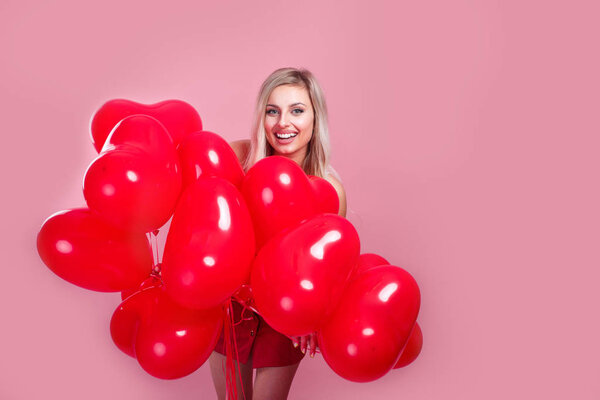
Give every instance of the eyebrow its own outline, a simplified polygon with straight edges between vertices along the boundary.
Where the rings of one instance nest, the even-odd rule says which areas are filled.
[[[297,105],[301,105],[306,106],[304,103],[299,102],[295,103],[294,103],[289,106],[292,107]],[[272,104],[268,104],[265,106],[272,106],[270,107],[280,108],[277,106]]]

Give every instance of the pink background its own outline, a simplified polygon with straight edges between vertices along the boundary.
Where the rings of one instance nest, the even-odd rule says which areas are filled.
[[[45,267],[36,253],[35,237],[44,219],[56,211],[84,205],[81,187],[84,171],[95,155],[88,133],[89,118],[105,100],[122,97],[146,103],[177,97],[197,107],[207,128],[230,140],[248,137],[255,96],[263,79],[278,66],[305,66],[313,71],[322,84],[329,103],[334,165],[341,175],[348,195],[349,217],[360,233],[363,252],[377,252],[412,273],[421,286],[423,300],[419,320],[425,336],[424,351],[414,364],[369,384],[355,384],[336,376],[320,357],[302,363],[292,388],[291,399],[408,399],[600,398],[599,244],[599,97],[598,8],[596,1],[430,1],[398,3],[377,1],[321,3],[316,1],[188,2],[108,1],[91,3],[76,1],[41,2],[4,0],[0,4],[0,115],[3,144],[1,148],[3,285],[0,294],[1,314],[0,399],[215,399],[207,365],[180,381],[161,381],[146,374],[134,360],[121,353],[111,341],[107,325],[120,296],[91,292],[64,282]]]

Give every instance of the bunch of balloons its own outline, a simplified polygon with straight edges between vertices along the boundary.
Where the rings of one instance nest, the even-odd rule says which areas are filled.
[[[245,173],[229,144],[216,133],[203,131],[200,116],[189,104],[175,99],[147,106],[127,100],[110,100],[97,111],[91,122],[91,136],[99,154],[85,172],[83,191],[87,207],[57,212],[45,221],[37,237],[38,252],[46,265],[61,278],[87,289],[106,292],[121,291],[123,300],[112,316],[110,328],[114,343],[125,353],[137,359],[142,368],[155,377],[172,380],[190,374],[207,360],[221,333],[231,297],[247,288],[245,297],[274,329],[291,337],[317,332],[321,353],[334,371],[346,379],[360,382],[371,381],[414,360],[422,347],[422,333],[416,321],[420,303],[419,287],[409,273],[374,254],[360,254],[359,236],[351,223],[337,214],[339,203],[335,189],[325,179],[306,175],[294,161],[273,155],[258,162]],[[172,217],[161,266],[154,265],[149,238]]]

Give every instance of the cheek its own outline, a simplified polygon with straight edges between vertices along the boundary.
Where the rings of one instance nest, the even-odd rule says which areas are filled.
[[[311,116],[305,116],[299,120],[299,124],[302,128],[304,130],[308,130],[312,129],[314,118]]]
[[[270,135],[272,132],[273,124],[271,124],[265,121],[264,128],[267,135]]]
[[[312,133],[314,126],[314,118],[310,118],[305,121],[304,129],[310,133]]]

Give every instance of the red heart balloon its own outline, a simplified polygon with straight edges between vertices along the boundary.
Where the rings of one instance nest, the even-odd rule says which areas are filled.
[[[289,336],[301,336],[317,331],[333,310],[339,300],[345,285],[357,261],[360,245],[358,235],[352,224],[342,217],[332,214],[322,214],[311,218],[281,233],[268,242],[259,252],[253,264],[251,284],[257,308],[268,324],[278,331]]]
[[[319,333],[319,344],[325,361],[337,374],[350,381],[363,382],[375,380],[387,373],[396,364],[415,324],[420,305],[420,293],[417,284],[411,275],[401,268],[389,265],[374,268],[363,273],[353,279],[344,292],[338,307]]]
[[[57,212],[45,221],[37,236],[37,247],[40,257],[49,268],[60,277],[78,286],[92,290],[105,292],[120,291],[138,284],[151,272],[153,259],[149,242],[145,234],[121,231],[109,225],[98,215],[85,208]]]
[[[218,177],[203,177],[187,188],[182,195],[175,211],[166,242],[162,267],[162,277],[169,295],[182,305],[193,308],[206,308],[213,307],[224,302],[243,284],[249,280],[251,264],[255,254],[255,244],[251,218],[241,194],[230,182]]]
[[[147,232],[162,227],[171,216],[181,189],[181,172],[176,151],[170,137],[162,125],[154,118],[143,115],[135,115],[123,119],[114,129],[100,154],[91,164],[86,171],[83,190],[88,206],[100,214],[113,225],[125,230]]]
[[[370,253],[365,253],[360,255],[358,261],[356,269],[353,274],[353,276],[357,276],[362,273],[378,266],[391,264],[384,258],[376,254]]]
[[[190,133],[202,130],[202,123],[200,117],[195,109],[189,104],[179,100],[168,100],[153,104],[148,105],[122,99],[115,99],[107,102],[95,113],[91,121],[90,127],[93,143],[97,151],[100,152],[107,138],[117,123],[126,117],[137,114],[142,114],[152,116],[161,122],[165,126],[176,146],[184,137]]]
[[[423,338],[422,331],[418,323],[416,323],[403,350],[399,359],[393,369],[397,369],[408,365],[414,361],[418,356],[422,349],[423,342]]]
[[[336,190],[331,183],[324,179],[313,175],[309,175],[310,182],[316,195],[315,197],[317,202],[319,213],[329,213],[338,214],[339,210],[339,198]]]
[[[201,177],[205,177],[216,176],[227,180],[240,189],[244,174],[242,167],[235,153],[226,141],[217,134],[207,131],[202,131],[188,135],[180,144],[177,148],[182,167],[183,183],[184,189]]]
[[[148,291],[156,286],[152,286],[145,289],[139,290],[125,299],[114,312],[110,324],[110,330],[113,341],[118,348],[126,354],[135,358],[135,341],[141,320],[152,316],[152,312],[157,295],[155,290]]]
[[[135,356],[143,369],[153,376],[163,379],[176,379],[187,375],[198,369],[206,360],[214,349],[222,329],[223,313],[221,307],[204,310],[194,310],[182,307],[168,297],[162,287],[153,287],[141,291],[129,297],[116,309],[111,320],[111,335],[116,345],[127,354]]]
[[[256,238],[257,249],[259,249],[273,236],[284,229],[295,225],[301,221],[317,214],[318,208],[313,188],[307,176],[295,162],[282,156],[272,156],[263,159],[256,163],[247,173],[242,184],[242,192],[252,216]]]

